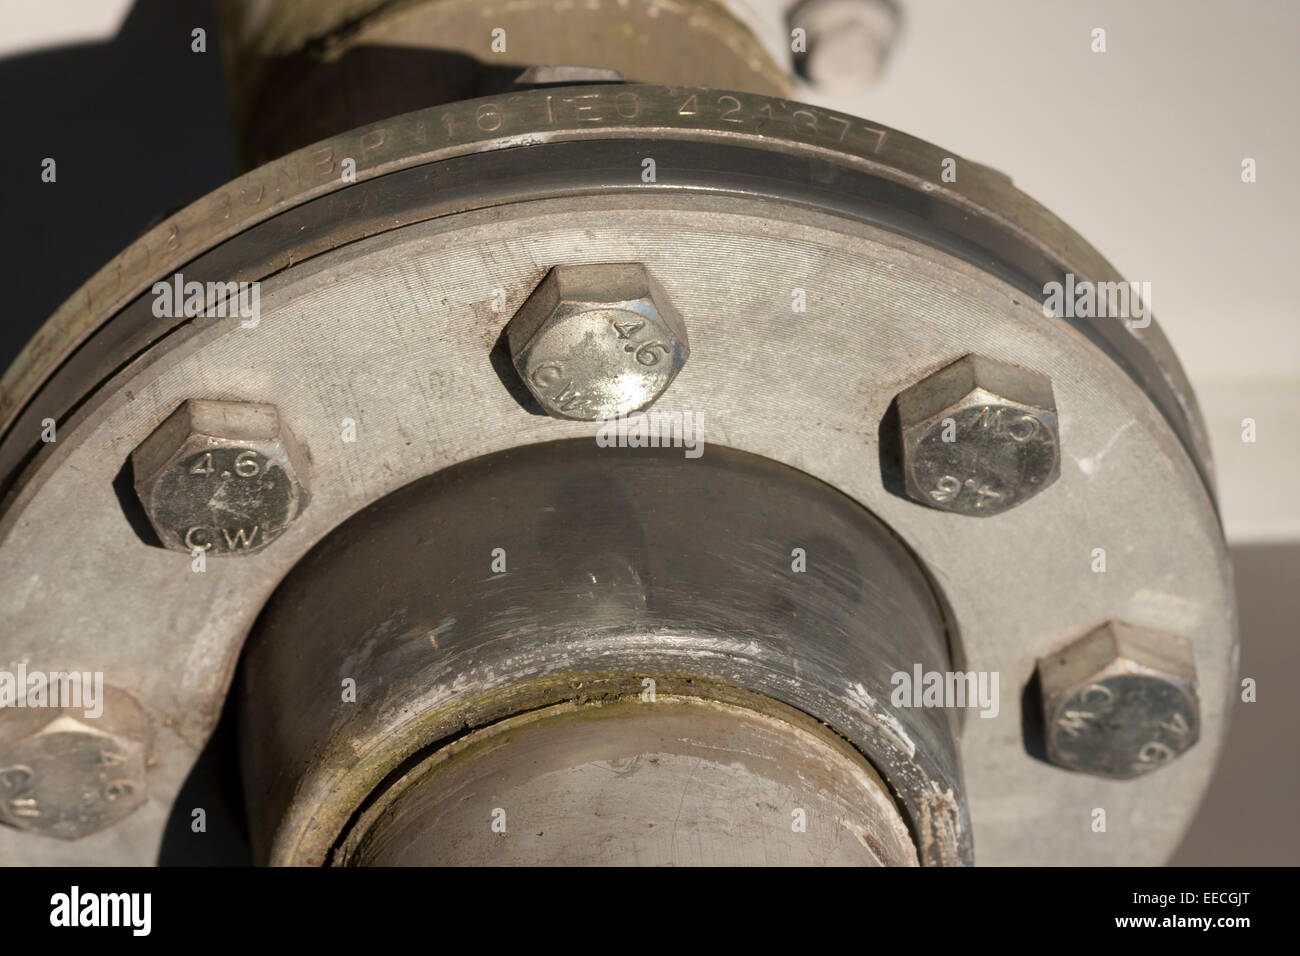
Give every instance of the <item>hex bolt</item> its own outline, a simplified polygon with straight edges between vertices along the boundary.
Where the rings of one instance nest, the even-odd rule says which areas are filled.
[[[255,553],[277,538],[305,507],[308,499],[306,453],[293,437],[274,405],[245,402],[186,400],[132,453],[135,487],[151,523],[166,548],[184,552],[203,551],[214,555]]]
[[[1199,707],[1194,656],[1189,640],[1112,620],[1036,663],[1042,694],[1047,756],[1057,766],[1098,776],[1127,779],[1146,774],[1170,762],[1192,747],[1199,738]]]
[[[1017,506],[1044,489],[1059,477],[1060,450],[1057,414],[1050,380],[1045,375],[976,355],[967,355],[903,391],[896,400],[901,436],[902,469],[907,497],[936,509],[972,516],[992,516]]]
[[[152,733],[149,719],[136,701],[117,688],[103,687],[102,700],[93,703],[83,696],[84,706],[6,708],[0,715],[0,822],[22,830],[67,840],[76,840],[115,825],[147,802],[147,766]]]
[[[615,264],[563,265],[554,266],[506,326],[506,335],[515,368],[534,397],[549,414],[557,418],[591,421],[645,409],[662,396],[690,355],[685,323],[657,282],[640,262]]]
[[[850,93],[867,89],[880,78],[901,24],[901,12],[893,0],[805,0],[793,7],[787,16],[790,29],[801,28],[805,31],[807,50],[795,56],[795,68],[808,82],[827,92]]]

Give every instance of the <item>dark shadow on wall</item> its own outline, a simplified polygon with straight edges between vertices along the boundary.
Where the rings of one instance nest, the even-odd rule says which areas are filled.
[[[207,193],[235,175],[236,159],[217,35],[217,21],[211,0],[181,3],[170,0],[137,0],[116,37],[106,42],[51,49],[0,60],[0,117],[6,133],[0,163],[4,213],[3,250],[6,308],[0,323],[0,368],[7,367],[33,333],[82,283],[162,216]],[[206,30],[206,53],[191,52],[191,30]],[[56,181],[41,181],[43,159],[54,158]]]
[[[1170,861],[1172,865],[1300,865],[1300,748],[1295,739],[1300,726],[1293,681],[1300,672],[1300,642],[1296,639],[1300,608],[1296,585],[1300,580],[1300,544],[1233,548],[1232,552],[1237,594],[1241,648],[1239,680],[1229,717],[1229,733],[1209,789],[1181,846]],[[1257,700],[1251,704],[1241,701],[1240,678],[1255,679]]]

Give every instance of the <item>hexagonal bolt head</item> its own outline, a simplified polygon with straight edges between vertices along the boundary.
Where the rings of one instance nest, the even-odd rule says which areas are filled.
[[[1191,748],[1199,738],[1199,708],[1194,657],[1190,642],[1180,637],[1111,621],[1036,663],[1042,692],[1047,756],[1058,766],[1099,776],[1129,779],[1159,768]]]
[[[992,516],[1014,507],[1046,488],[1058,477],[1060,456],[1058,422],[1050,380],[1041,374],[979,356],[969,354],[902,392],[896,400],[901,432],[902,468],[906,493],[911,499],[938,509],[973,516]]]
[[[132,454],[136,491],[157,534],[166,548],[187,552],[201,550],[213,555],[254,553],[272,542],[304,508],[308,500],[306,458],[273,405],[238,402],[188,400],[175,410]]]
[[[665,392],[690,355],[685,322],[668,301],[667,295],[642,264],[641,263],[554,266],[509,322],[506,334],[514,365],[531,393],[549,414],[557,418],[590,421],[646,409]]]
[[[19,829],[73,841],[112,826],[138,809],[147,799],[147,764],[152,732],[147,715],[130,696],[113,688],[104,688],[102,714],[88,718],[85,707],[6,709],[0,712],[0,821]]]

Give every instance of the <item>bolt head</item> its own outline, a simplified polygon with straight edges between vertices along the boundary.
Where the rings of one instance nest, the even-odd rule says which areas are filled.
[[[902,392],[896,400],[901,432],[902,468],[906,493],[912,500],[938,509],[971,516],[991,516],[1010,509],[1042,491],[1058,478],[1060,456],[1058,420],[1050,380],[1041,374],[976,355],[967,355]]]
[[[305,454],[286,427],[274,405],[189,399],[174,411],[132,454],[136,491],[157,534],[166,548],[186,552],[201,550],[214,555],[255,553],[277,538],[305,506],[308,499]]]
[[[665,392],[690,355],[685,323],[646,268],[638,263],[555,266],[512,318],[505,331],[513,362],[526,386],[548,414],[558,418],[591,421],[646,409]]]
[[[83,709],[15,710],[4,714],[0,730],[0,821],[16,828],[66,840],[76,840],[110,827],[134,812],[147,801],[147,765],[150,736],[149,722],[136,702],[121,692],[106,693],[102,715],[88,718]]]
[[[1042,694],[1047,757],[1058,766],[1099,776],[1128,779],[1154,771],[1189,750],[1199,738],[1199,706],[1193,650],[1189,641],[1177,636],[1111,621],[1049,656],[1039,660],[1037,665]]]

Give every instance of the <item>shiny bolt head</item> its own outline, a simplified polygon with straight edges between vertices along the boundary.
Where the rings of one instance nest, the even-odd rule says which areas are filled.
[[[166,548],[189,553],[198,550],[213,555],[255,553],[273,541],[304,508],[308,499],[306,457],[273,405],[244,402],[186,400],[132,453],[135,487],[151,523]]]
[[[1057,766],[1098,776],[1127,780],[1156,770],[1191,748],[1199,738],[1199,705],[1193,649],[1189,641],[1178,636],[1111,621],[1036,663],[1042,694],[1047,757]]]
[[[975,355],[967,355],[900,393],[896,401],[901,433],[902,470],[907,497],[930,507],[969,516],[992,516],[1010,509],[1042,491],[1060,476],[1060,457],[1058,421],[1050,379],[1040,373]]]
[[[684,319],[670,304],[666,294],[641,263],[554,266],[509,322],[505,332],[514,365],[530,392],[551,417],[592,421],[643,410],[655,402],[668,388],[690,354]]]
[[[45,709],[30,706],[0,711],[0,821],[18,829],[73,841],[110,827],[136,811],[147,799],[147,764],[151,735],[150,722],[138,704],[129,695],[107,687],[98,706]],[[103,711],[92,717],[86,715],[101,707]]]

